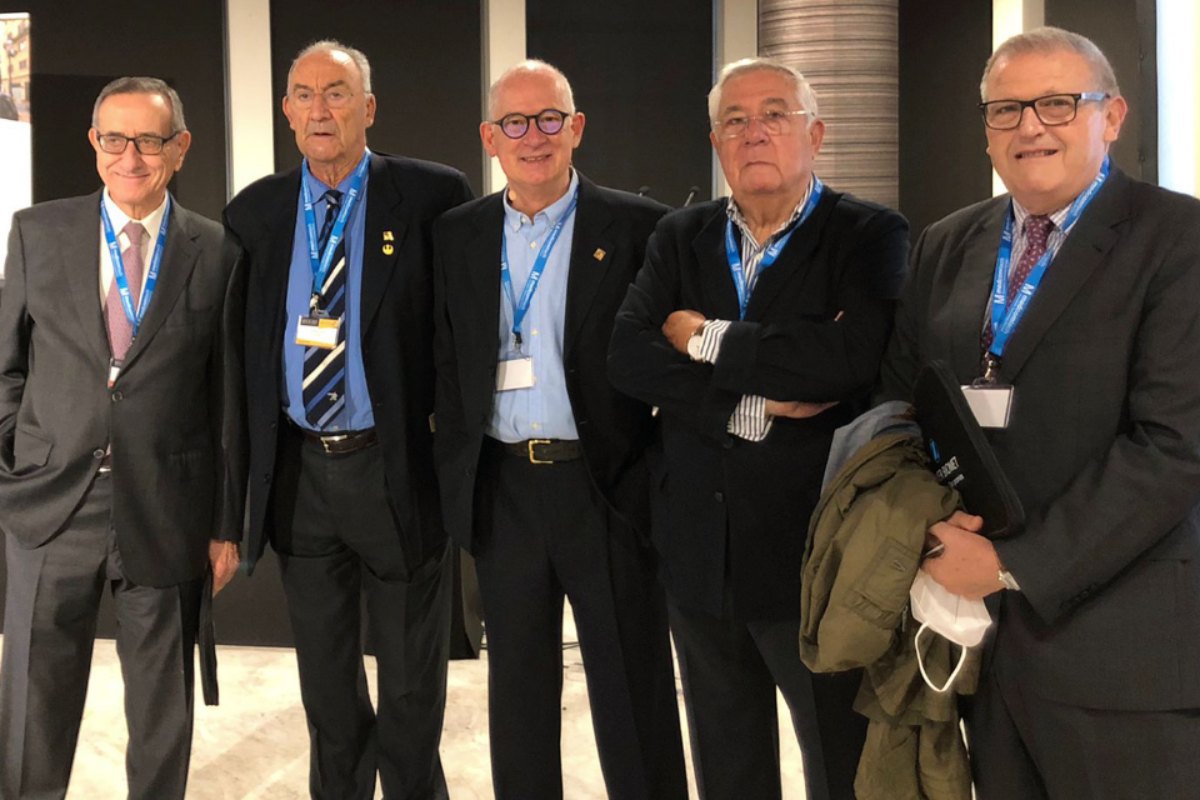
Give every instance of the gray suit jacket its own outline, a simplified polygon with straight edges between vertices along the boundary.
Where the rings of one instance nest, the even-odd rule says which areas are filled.
[[[1006,352],[1000,379],[1015,386],[1011,422],[1006,430],[989,431],[989,440],[1025,506],[1028,523],[1014,537],[996,543],[1000,558],[1021,584],[1022,592],[1004,592],[991,665],[1038,695],[1089,708],[1150,710],[1200,708],[1200,300],[1200,202],[1135,180],[1115,169],[1053,260]],[[885,395],[907,400],[918,366],[927,359],[946,359],[964,383],[979,375],[980,336],[1008,199],[1007,195],[966,208],[929,227],[919,240],[883,371]]]
[[[219,225],[174,204],[157,290],[116,384],[107,387],[109,352],[98,290],[99,192],[91,195],[43,203],[16,213],[9,240],[5,287],[0,305],[0,525],[22,548],[38,547],[64,528],[92,480],[107,445],[111,442],[114,486],[113,521],[127,577],[140,585],[167,586],[202,576],[207,562],[207,543],[211,538],[240,539],[245,477],[238,445],[244,417],[237,348],[227,343],[238,336],[239,314],[222,323],[237,252]]]

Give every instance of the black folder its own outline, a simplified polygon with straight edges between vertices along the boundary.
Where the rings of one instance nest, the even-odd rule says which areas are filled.
[[[991,538],[1001,538],[1017,530],[1024,523],[1024,511],[1015,490],[1005,474],[974,416],[950,367],[944,362],[935,360],[926,364],[919,372],[913,389],[913,402],[934,472],[940,482],[959,491],[967,512],[983,517],[983,533]]]
[[[216,643],[212,609],[214,576],[210,565],[203,583],[199,613],[199,625],[198,638],[200,662],[200,673],[203,698],[206,706],[219,706],[219,691],[218,687]]]

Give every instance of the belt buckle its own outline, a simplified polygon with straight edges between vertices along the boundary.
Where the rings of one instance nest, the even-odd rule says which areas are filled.
[[[544,460],[536,458],[534,451],[535,445],[544,444],[549,444],[553,441],[549,439],[530,439],[527,443],[527,447],[528,457],[531,464],[551,464],[556,463],[552,460]]]
[[[325,454],[336,454],[338,451],[332,448],[350,438],[349,434],[340,434],[331,436],[321,436],[320,440],[322,448]]]

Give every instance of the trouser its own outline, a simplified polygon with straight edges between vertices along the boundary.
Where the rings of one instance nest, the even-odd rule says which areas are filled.
[[[98,611],[105,584],[109,584],[115,603],[117,626],[116,645],[125,686],[125,711],[129,735],[126,762],[128,797],[147,800],[183,799],[187,782],[193,723],[194,650],[202,581],[161,588],[138,586],[125,577],[111,522],[112,476],[99,474],[65,529],[45,544],[32,550],[20,547],[12,536],[6,536],[7,581],[3,657],[0,679],[0,798],[62,798],[66,795],[86,697]]]
[[[445,707],[452,563],[448,547],[421,564],[405,541],[386,491],[381,448],[376,444],[350,453],[330,455],[289,427],[282,432],[272,496],[272,544],[278,555],[297,654],[302,699],[310,733],[310,792],[313,799],[348,800],[373,798],[377,771],[387,800],[423,800],[448,796],[438,750]],[[368,628],[378,664],[378,701],[374,709],[369,695],[363,659],[361,604],[365,592]]]
[[[853,782],[866,735],[867,719],[851,709],[862,678],[860,670],[831,674],[811,673],[799,659],[799,620],[739,622],[683,608],[669,600],[670,620],[681,674],[698,789],[702,800],[777,800],[781,795],[780,764],[776,692],[778,686],[790,710],[803,758],[807,795],[810,800],[854,800]]]
[[[563,596],[570,600],[580,645],[601,769],[610,799],[687,800],[679,720],[663,594],[656,581],[652,553],[595,492],[583,460],[541,465],[507,454],[499,444],[487,438],[479,470],[474,551],[485,612],[489,670],[489,719],[493,782],[497,800],[557,800],[564,795],[560,760]]]

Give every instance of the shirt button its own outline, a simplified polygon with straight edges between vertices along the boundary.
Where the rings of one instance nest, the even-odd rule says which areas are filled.
[[[530,244],[531,249],[535,249],[538,247],[538,243],[536,241],[532,241]]]
[[[536,336],[540,333],[539,332],[538,329],[534,329],[531,331],[531,335]]]

